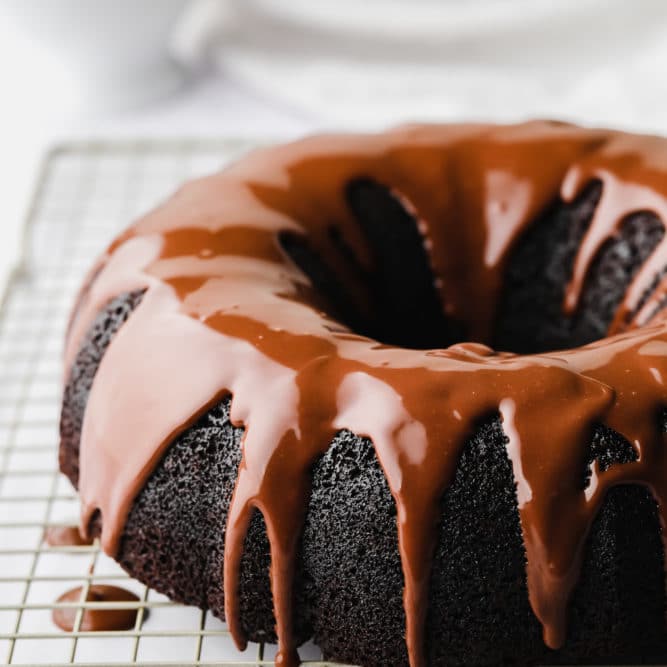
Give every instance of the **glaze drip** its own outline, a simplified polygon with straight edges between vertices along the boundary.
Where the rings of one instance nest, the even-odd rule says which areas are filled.
[[[571,202],[591,180],[603,181],[602,197],[578,254],[563,309],[575,310],[590,266],[601,246],[631,213],[646,209],[667,220],[667,144],[666,140],[536,121],[518,126],[414,126],[376,135],[322,136],[254,153],[219,174],[187,184],[166,203],[136,223],[111,246],[75,311],[67,341],[66,364],[69,368],[94,317],[105,304],[124,291],[146,289],[142,301],[112,341],[98,369],[87,404],[81,436],[80,485],[83,531],[97,509],[102,512],[102,547],[115,554],[131,504],[172,439],[226,394],[232,394],[231,421],[245,427],[242,456],[225,537],[224,582],[226,618],[237,645],[244,647],[237,589],[243,542],[253,510],[263,513],[271,549],[271,580],[279,644],[277,664],[298,664],[292,629],[292,583],[297,546],[308,503],[311,466],[341,428],[370,438],[396,503],[400,552],[405,584],[406,639],[411,667],[424,666],[424,634],[429,578],[441,496],[452,479],[463,446],[481,418],[500,412],[516,481],[531,606],[544,627],[544,641],[553,649],[565,642],[568,600],[576,583],[587,533],[608,489],[618,484],[643,483],[656,495],[664,526],[667,497],[667,464],[656,416],[666,402],[667,324],[652,317],[666,290],[662,284],[636,313],[640,300],[667,262],[667,240],[663,240],[633,280],[612,328],[617,335],[578,349],[526,356],[495,352],[480,343],[463,343],[443,349],[417,350],[385,345],[355,332],[333,318],[307,277],[284,251],[279,239],[286,233],[305,239],[353,291],[357,307],[372,308],[369,297],[330,238],[333,223],[365,271],[372,271],[373,257],[348,205],[346,190],[350,182],[370,180],[392,189],[418,226],[445,315],[465,324],[470,340],[489,340],[509,250],[529,224],[560,197]],[[637,461],[600,470],[594,464],[589,487],[580,485],[593,424],[604,423],[625,436],[638,453]]]
[[[49,525],[44,532],[44,539],[47,544],[52,547],[89,546],[93,544],[94,540],[90,537],[85,538],[82,536],[78,526],[72,525]]]

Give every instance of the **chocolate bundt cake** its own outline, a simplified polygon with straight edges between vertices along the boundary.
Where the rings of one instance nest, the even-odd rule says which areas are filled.
[[[66,375],[61,424],[60,468],[80,490],[83,534],[100,536],[102,547],[134,576],[175,599],[225,617],[235,641],[278,641],[278,665],[298,665],[298,644],[313,636],[328,659],[367,666],[657,663],[667,660],[664,533],[667,502],[667,324],[662,310],[667,300],[667,247],[662,220],[667,220],[667,140],[547,122],[514,125],[411,126],[376,135],[321,136],[253,153],[217,175],[193,181],[119,237],[92,270],[74,309],[66,344]]]

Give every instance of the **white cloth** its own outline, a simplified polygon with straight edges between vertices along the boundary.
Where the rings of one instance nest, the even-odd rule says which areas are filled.
[[[667,4],[662,0],[427,0],[364,0],[238,0],[226,9],[226,22],[215,39],[218,61],[225,71],[271,96],[327,119],[333,124],[374,127],[404,120],[515,119],[539,116],[651,131],[667,131]]]

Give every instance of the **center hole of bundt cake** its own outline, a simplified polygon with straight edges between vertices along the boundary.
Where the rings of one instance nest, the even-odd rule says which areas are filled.
[[[472,340],[466,323],[449,318],[444,312],[422,236],[412,212],[387,187],[369,179],[359,179],[349,183],[346,189],[347,202],[366,244],[371,260],[371,269],[366,268],[358,258],[338,226],[331,225],[326,248],[316,248],[304,237],[285,232],[280,238],[285,251],[309,278],[324,307],[330,315],[356,332],[384,343],[414,349],[442,348],[463,341],[479,342],[500,350],[524,354],[550,351],[583,345],[605,336],[615,313],[634,275],[662,238],[665,228],[653,213],[639,212],[624,220],[616,236],[604,244],[590,267],[576,312],[569,316],[563,312],[564,293],[571,276],[576,255],[600,198],[602,185],[593,181],[573,203],[556,201],[539,216],[515,242],[506,264],[503,284],[496,308],[493,331],[489,340]]]
[[[372,270],[365,268],[337,226],[330,226],[327,249],[315,249],[305,237],[284,233],[280,239],[284,250],[308,277],[331,315],[357,333],[376,339],[382,343],[415,349],[441,348],[463,340],[465,330],[460,324],[445,317],[422,237],[414,217],[385,186],[368,179],[360,179],[349,183],[346,192],[347,201],[366,243],[372,262]]]

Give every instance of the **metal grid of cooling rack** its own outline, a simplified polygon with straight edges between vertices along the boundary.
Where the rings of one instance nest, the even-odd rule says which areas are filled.
[[[10,664],[107,664],[254,665],[273,664],[274,646],[251,645],[245,653],[236,652],[225,625],[209,613],[176,604],[128,577],[117,564],[94,546],[52,548],[42,541],[45,526],[77,523],[78,501],[70,485],[57,471],[56,457],[61,365],[60,354],[66,318],[75,293],[93,258],[127,222],[162,199],[184,179],[214,170],[249,148],[250,142],[208,141],[91,143],[60,146],[46,157],[27,222],[23,262],[11,280],[0,311],[0,660]],[[89,586],[95,583],[119,584],[140,596],[137,604],[115,603],[139,608],[135,628],[121,632],[84,632],[80,627],[84,608],[113,606],[113,603],[69,603],[77,609],[73,633],[59,631],[50,618],[59,594],[81,585],[84,599]],[[300,651],[307,665],[323,665],[318,649],[309,645]]]

